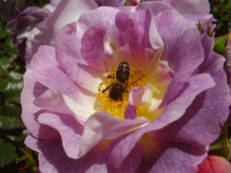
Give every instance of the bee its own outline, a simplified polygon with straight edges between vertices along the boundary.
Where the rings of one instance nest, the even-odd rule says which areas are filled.
[[[129,79],[130,73],[130,68],[128,62],[124,61],[120,62],[117,68],[116,72],[115,77],[111,77],[117,79],[114,82],[103,90],[102,92],[104,92],[108,89],[111,88],[109,92],[109,98],[115,101],[120,100],[122,100],[122,96],[125,91],[126,91],[126,87]],[[110,77],[112,76],[108,76]]]

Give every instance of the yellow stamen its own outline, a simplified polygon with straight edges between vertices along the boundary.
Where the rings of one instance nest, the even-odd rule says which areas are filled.
[[[122,96],[122,100],[114,100],[110,98],[109,97],[110,88],[108,89],[104,92],[102,92],[103,90],[114,82],[116,82],[116,79],[111,79],[107,77],[105,77],[105,78],[98,88],[97,103],[99,105],[95,106],[100,110],[97,111],[104,111],[109,113],[118,118],[124,119],[124,115],[127,105],[128,105],[129,93],[132,88],[135,87],[139,86],[140,87],[147,85],[147,79],[145,75],[137,71],[136,71],[132,68],[131,67],[131,72],[129,78],[129,80],[126,86],[126,91],[123,92]],[[115,75],[116,70],[114,69],[108,73],[112,76],[116,76]]]
[[[129,93],[133,87],[142,87],[147,86],[151,87],[153,95],[151,96],[150,103],[141,104],[136,106],[137,112],[137,117],[145,117],[146,119],[151,121],[155,119],[163,112],[164,108],[157,108],[153,110],[152,108],[159,104],[163,98],[166,92],[168,85],[168,80],[165,79],[160,75],[161,71],[160,62],[158,58],[151,69],[148,73],[144,73],[137,70],[130,66],[130,73],[129,80],[125,86],[126,90],[122,95],[122,100],[114,100],[109,97],[109,95],[111,88],[109,88],[103,92],[103,90],[112,84],[118,82],[115,78],[116,69],[111,69],[109,72],[110,76],[114,77],[113,79],[109,78],[110,77],[105,77],[101,83],[98,88],[98,93],[97,97],[96,106],[97,111],[103,112],[107,112],[114,116],[118,118],[124,119],[125,111],[128,105],[129,101]]]

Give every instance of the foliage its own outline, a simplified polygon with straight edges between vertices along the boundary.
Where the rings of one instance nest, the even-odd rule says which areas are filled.
[[[25,133],[24,126],[22,122],[20,117],[21,111],[21,107],[19,102],[20,94],[22,87],[22,80],[24,69],[23,60],[18,58],[14,46],[13,48],[12,40],[10,35],[10,31],[5,27],[5,23],[2,21],[0,21],[0,78],[0,139],[0,170],[7,170],[7,172],[20,172],[20,170],[24,170],[22,172],[33,170],[36,164],[36,162],[32,156],[36,155],[26,148],[23,143],[25,137]],[[33,158],[32,161],[28,158]],[[27,161],[30,160],[30,162]]]
[[[17,153],[15,151],[15,147],[13,145],[2,140],[0,140],[0,149],[1,147],[0,154],[0,167],[2,167],[7,164],[8,164],[16,159],[17,155]]]
[[[211,12],[214,16],[216,20],[215,25],[216,23],[216,36],[219,36],[227,34],[231,29],[231,0],[210,0],[211,6]]]
[[[222,36],[218,37],[215,39],[215,41],[214,50],[218,53],[222,55],[224,55],[226,45],[227,39],[227,35]]]

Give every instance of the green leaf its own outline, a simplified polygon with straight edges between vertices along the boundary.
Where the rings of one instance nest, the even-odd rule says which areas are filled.
[[[0,91],[3,91],[1,92],[5,91],[8,85],[8,80],[6,79],[0,79]]]
[[[10,65],[9,60],[9,58],[5,57],[4,58],[0,58],[0,67],[3,71],[7,71],[7,69],[8,69]]]
[[[7,30],[1,29],[0,30],[0,39],[3,39],[8,36],[8,34]]]
[[[2,167],[16,160],[17,156],[17,153],[15,151],[15,147],[11,144],[2,140],[0,140],[0,167]]]
[[[0,21],[0,39],[2,39],[8,36],[8,30],[6,28],[5,29],[3,25],[4,25],[2,21]]]
[[[7,76],[4,78],[0,79],[0,94],[2,91],[2,95],[5,99],[7,103],[14,102],[18,102],[20,95],[20,94],[22,87],[22,74],[17,72],[11,71],[12,72],[8,72]]]
[[[16,104],[17,105],[10,103],[12,104],[7,104],[5,103],[4,105],[0,105],[0,115],[5,116],[9,116],[7,117],[14,116],[20,117],[21,113],[21,109],[19,105],[18,103],[18,105]]]
[[[229,35],[226,35],[218,37],[215,39],[215,42],[214,51],[222,55],[224,55],[225,51],[226,41],[227,43],[227,36]]]
[[[6,116],[0,115],[0,128],[3,129],[11,129],[22,128],[23,126],[22,122],[15,116]]]

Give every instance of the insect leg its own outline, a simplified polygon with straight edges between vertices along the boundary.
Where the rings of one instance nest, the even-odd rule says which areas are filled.
[[[111,85],[107,86],[104,90],[103,88],[102,92],[103,93],[113,85]]]

